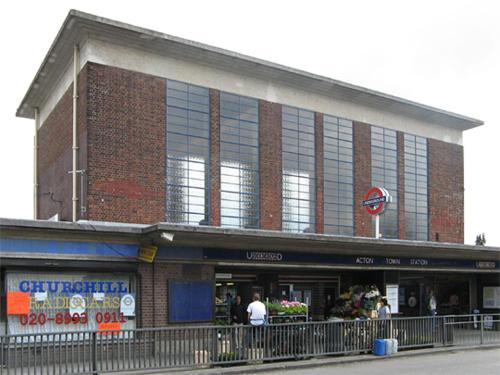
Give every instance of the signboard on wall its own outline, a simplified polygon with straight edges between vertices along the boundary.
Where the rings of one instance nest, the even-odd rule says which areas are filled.
[[[351,265],[370,268],[375,266],[420,269],[445,268],[472,269],[476,269],[480,266],[484,267],[484,263],[488,263],[491,270],[500,269],[500,262],[496,261],[479,263],[473,260],[452,259],[413,257],[388,257],[380,256],[323,254],[306,252],[253,251],[245,250],[203,248],[203,259],[208,260],[223,260],[240,261],[248,263],[271,263],[275,264],[290,263],[294,263],[298,264],[303,263],[345,265]]]
[[[496,287],[490,286],[492,287],[484,287],[483,290],[483,308],[500,308],[500,287]]]
[[[169,322],[211,321],[213,317],[213,305],[214,301],[213,292],[213,281],[180,281],[171,280],[169,283]]]
[[[135,315],[135,306],[134,295],[131,290],[134,286],[134,276],[125,274],[66,273],[62,272],[8,272],[5,278],[7,302],[7,329],[9,334],[19,334],[70,331],[83,331],[101,329],[106,326],[121,327],[126,329],[135,327],[135,321],[128,318]]]
[[[399,285],[397,284],[386,284],[386,297],[391,309],[391,314],[398,314],[399,312]]]

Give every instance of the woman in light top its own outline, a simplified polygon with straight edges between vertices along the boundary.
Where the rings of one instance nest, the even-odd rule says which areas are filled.
[[[380,302],[380,306],[378,310],[378,319],[382,321],[380,321],[379,332],[379,337],[382,338],[389,338],[389,329],[390,325],[388,321],[391,317],[390,306],[386,298],[382,298]]]
[[[378,318],[381,319],[390,319],[391,317],[390,306],[386,298],[382,298],[380,302],[380,306],[378,310]]]

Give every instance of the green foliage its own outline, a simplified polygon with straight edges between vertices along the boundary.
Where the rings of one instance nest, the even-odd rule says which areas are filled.
[[[303,315],[307,314],[307,306],[303,303],[297,302],[293,302],[283,301],[280,303],[266,303],[266,305],[270,315],[276,315],[274,314],[285,315]]]

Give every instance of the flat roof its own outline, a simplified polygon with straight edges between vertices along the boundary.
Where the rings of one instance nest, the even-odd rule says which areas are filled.
[[[463,131],[472,128],[483,125],[483,121],[374,90],[286,66],[216,47],[128,24],[75,10],[71,10],[66,18],[17,110],[16,117],[34,118],[34,108],[41,105],[72,58],[74,44],[80,44],[90,37],[142,48],[156,53],[170,55],[207,65],[215,66],[231,71],[243,72],[248,75],[274,81],[284,82],[296,87],[349,101],[387,110]]]
[[[100,240],[104,241],[111,239],[122,242],[141,243],[145,240],[164,246],[193,246],[211,248],[299,252],[309,251],[317,253],[393,256],[414,256],[434,258],[467,259],[496,261],[500,260],[500,247],[466,245],[462,244],[422,241],[383,239],[316,234],[293,233],[265,230],[225,228],[208,226],[197,226],[167,223],[145,224],[134,224],[91,221],[65,222],[0,218],[0,238],[14,236],[52,239],[57,238],[79,238],[83,241]],[[161,238],[161,232],[169,232],[174,234],[174,242],[168,242]]]

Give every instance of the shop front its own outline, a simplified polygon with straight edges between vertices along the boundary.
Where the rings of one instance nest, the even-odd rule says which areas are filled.
[[[429,305],[432,295],[435,300],[437,315],[451,315],[468,314],[481,305],[478,296],[482,291],[478,280],[498,280],[498,274],[495,269],[483,270],[481,262],[456,259],[341,255],[295,252],[271,252],[205,248],[203,252],[203,260],[215,263],[216,317],[218,322],[229,320],[230,307],[237,295],[241,296],[243,304],[248,304],[251,300],[253,293],[258,292],[265,302],[278,303],[285,301],[300,302],[307,306],[308,320],[321,320],[335,318],[376,317],[377,303],[381,297],[387,297],[393,315],[402,317],[423,316],[433,314]],[[379,297],[369,301],[365,299],[373,294]],[[490,267],[497,264],[491,261]]]
[[[246,305],[251,302],[254,294],[258,292],[265,303],[296,302],[307,305],[307,315],[314,320],[322,320],[326,318],[329,310],[340,293],[340,272],[330,271],[315,271],[300,269],[285,269],[277,267],[262,267],[256,266],[251,268],[233,267],[216,267],[216,319],[224,319],[229,317],[230,306],[234,301],[236,296],[241,296],[242,304]]]
[[[19,334],[97,330],[120,330],[133,329],[137,326],[135,320],[136,312],[136,288],[135,275],[130,273],[47,271],[43,272],[11,269],[3,273],[3,281],[5,293],[5,329],[7,334]]]
[[[203,227],[179,226],[161,223],[152,226],[96,225],[91,226],[63,223],[30,222],[26,224],[6,221],[3,228],[4,236],[0,241],[1,273],[0,328],[4,334],[74,330],[94,330],[163,327],[171,325],[230,323],[230,308],[238,294],[246,307],[255,293],[259,293],[263,301],[270,303],[269,313],[282,314],[287,309],[308,320],[347,319],[374,317],[377,301],[371,297],[387,297],[393,315],[406,316],[427,316],[430,292],[435,296],[437,315],[470,313],[477,309],[486,313],[500,313],[500,263],[496,249],[459,245],[298,234]],[[155,256],[145,262],[138,255],[143,245],[156,248]],[[33,224],[37,227],[39,238],[33,239]]]

